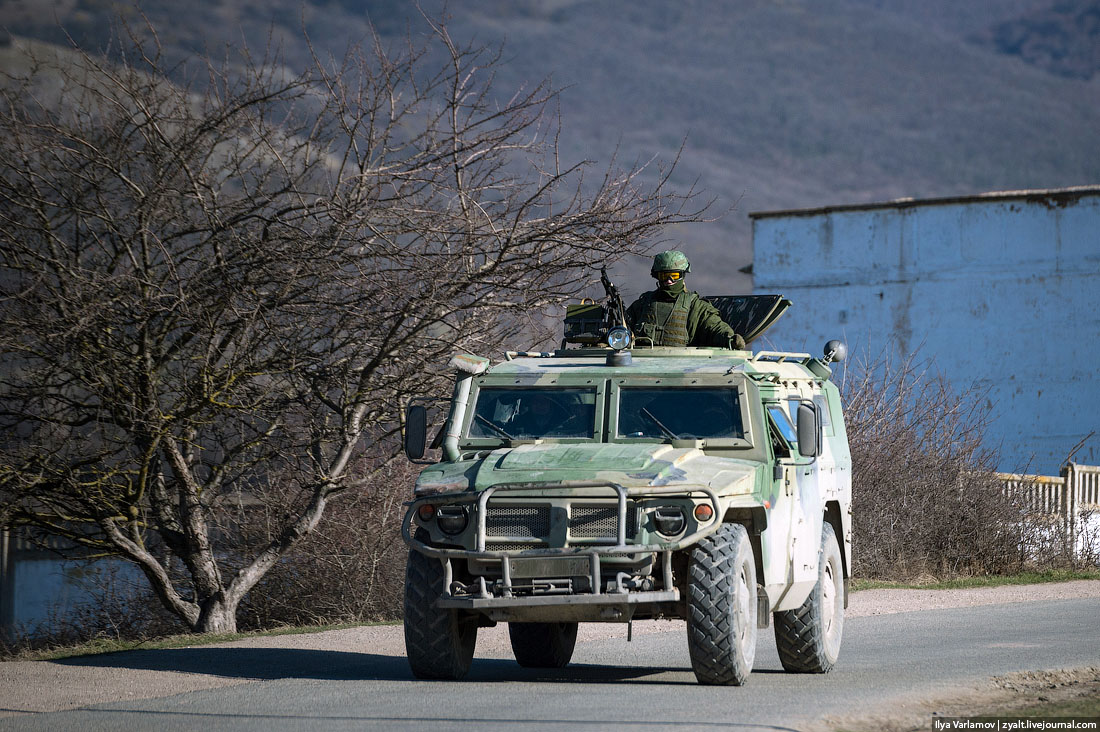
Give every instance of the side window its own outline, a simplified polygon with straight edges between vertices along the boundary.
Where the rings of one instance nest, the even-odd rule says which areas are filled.
[[[786,411],[780,403],[767,404],[767,411],[769,418],[769,430],[772,436],[773,449],[777,457],[790,457],[797,451],[797,433],[791,420]],[[794,406],[797,408],[797,401]]]
[[[818,409],[818,413],[820,422],[825,434],[833,435],[832,423],[828,400],[826,396],[822,394],[816,394],[813,399]]]

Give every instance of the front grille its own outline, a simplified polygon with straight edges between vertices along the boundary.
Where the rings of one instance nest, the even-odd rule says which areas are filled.
[[[617,539],[617,525],[618,509],[617,505],[599,504],[601,505],[572,505],[570,513],[569,526],[570,536],[574,538],[588,538]],[[637,506],[633,503],[627,503],[626,527],[627,537],[632,538],[636,535],[637,519]]]
[[[487,542],[485,548],[488,551],[523,551],[535,549],[540,549],[547,548],[545,544],[522,543],[516,542]]]
[[[486,522],[486,537],[547,538],[550,532],[550,509],[549,505],[531,506],[491,506],[487,507]]]

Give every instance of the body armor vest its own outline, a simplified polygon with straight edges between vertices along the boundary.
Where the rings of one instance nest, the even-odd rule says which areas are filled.
[[[651,338],[654,346],[685,346],[689,343],[688,317],[691,306],[697,296],[692,292],[683,291],[679,294],[674,302],[660,301],[649,292],[641,312],[640,322],[642,334]]]

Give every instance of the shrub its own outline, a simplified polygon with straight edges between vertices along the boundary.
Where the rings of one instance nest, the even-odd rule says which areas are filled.
[[[1028,523],[994,476],[994,453],[983,444],[991,415],[983,391],[975,385],[956,393],[944,377],[933,372],[930,364],[920,364],[912,358],[892,361],[884,358],[873,364],[856,364],[850,367],[842,384],[853,463],[854,571],[867,578],[911,579],[925,573],[956,575],[1000,573],[1018,570],[1023,564]]]
[[[400,536],[400,527],[404,512],[403,502],[410,498],[416,470],[401,457],[381,467],[366,489],[343,494],[332,502],[317,529],[270,571],[242,605],[238,618],[242,628],[265,628],[281,625],[318,624],[341,622],[359,622],[400,619],[406,548]],[[287,501],[270,494],[263,496],[262,503],[246,509],[248,519],[242,528],[251,539],[262,542],[277,524],[276,518]]]

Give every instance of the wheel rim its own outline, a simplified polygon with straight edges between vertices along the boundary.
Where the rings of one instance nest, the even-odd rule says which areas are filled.
[[[830,647],[835,645],[840,625],[838,621],[839,608],[837,604],[840,596],[837,586],[837,576],[835,563],[831,560],[824,562],[822,582],[822,609],[824,616],[823,621],[825,641]]]
[[[738,643],[743,653],[747,658],[751,636],[751,611],[749,599],[749,586],[745,568],[741,567],[738,580],[739,585],[736,605],[738,614],[741,620],[738,629]]]

